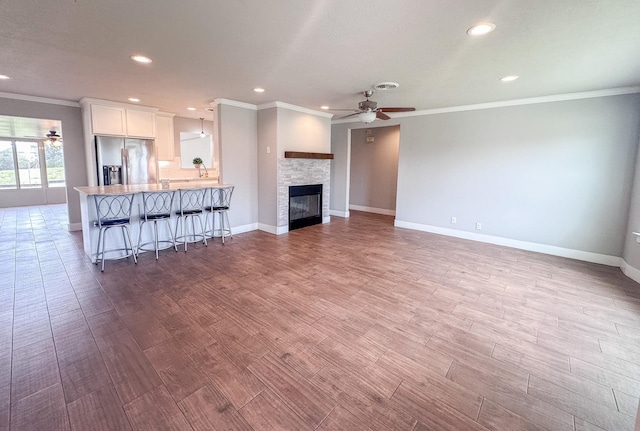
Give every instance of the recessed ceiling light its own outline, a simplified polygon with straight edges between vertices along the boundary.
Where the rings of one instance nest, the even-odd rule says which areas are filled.
[[[10,79],[10,77],[6,75],[1,75],[0,73],[0,80],[6,80]]]
[[[141,101],[139,100],[141,99],[132,97],[127,99],[131,102],[132,102],[136,103]]]
[[[500,78],[501,83],[502,82],[511,82],[516,80],[520,77],[516,75],[510,75]]]
[[[327,110],[329,109],[329,106],[324,105],[320,107],[322,108],[320,109]]]
[[[191,111],[195,111],[197,109],[194,107],[187,107],[187,110]]]
[[[151,63],[152,61],[151,59],[145,56],[141,55],[132,55],[131,58],[133,60],[140,63]]]
[[[257,87],[253,89],[254,91],[258,93],[262,93],[265,92],[265,89],[260,87]]]
[[[496,27],[493,23],[480,23],[472,27],[467,30],[467,34],[471,36],[479,36],[487,34],[493,31]]]

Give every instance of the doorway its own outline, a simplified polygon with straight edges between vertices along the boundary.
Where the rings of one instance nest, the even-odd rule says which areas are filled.
[[[349,210],[363,211],[388,215],[395,215],[396,209],[396,204],[400,134],[400,125],[358,129],[351,129],[351,147],[349,185]]]

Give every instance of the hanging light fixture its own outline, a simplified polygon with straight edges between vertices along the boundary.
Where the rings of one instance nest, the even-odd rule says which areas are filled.
[[[201,117],[200,119],[201,121],[201,129],[200,138],[203,138],[207,136],[204,131],[204,118]]]
[[[46,136],[48,138],[46,142],[54,146],[61,146],[62,144],[62,138],[55,130],[51,130]]]

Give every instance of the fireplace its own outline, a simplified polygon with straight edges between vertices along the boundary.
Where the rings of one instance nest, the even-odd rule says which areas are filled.
[[[314,184],[316,185],[289,186],[289,231],[313,225],[322,223],[322,191],[323,187],[322,184]]]

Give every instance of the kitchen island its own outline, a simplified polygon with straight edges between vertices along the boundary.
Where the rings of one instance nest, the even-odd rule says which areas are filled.
[[[139,233],[139,215],[143,212],[141,192],[156,192],[177,191],[181,189],[201,189],[229,187],[229,185],[221,184],[214,180],[203,180],[198,181],[172,182],[167,185],[155,184],[96,186],[77,187],[73,188],[80,194],[81,218],[83,237],[83,245],[85,253],[95,263],[95,256],[97,245],[99,228],[94,224],[97,220],[97,213],[93,197],[95,195],[111,195],[134,194],[133,204],[131,211],[131,236],[135,247],[136,246]],[[110,248],[123,246],[122,238],[118,235],[113,235],[108,238]],[[178,193],[174,198],[171,225],[175,229],[175,211],[179,210]],[[169,233],[165,223],[160,223],[157,228],[161,237],[169,238]],[[142,234],[142,243],[153,241],[151,231],[145,228]]]

